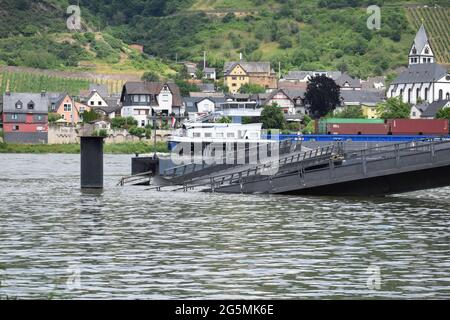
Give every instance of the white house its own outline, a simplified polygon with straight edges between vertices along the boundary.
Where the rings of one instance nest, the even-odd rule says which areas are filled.
[[[437,112],[441,110],[442,109],[450,108],[450,100],[440,100],[434,102],[430,104],[428,103],[424,103],[412,106],[411,111],[411,116],[410,114],[411,119],[421,119],[419,118],[434,119],[436,116]]]
[[[138,122],[139,126],[143,127],[152,123],[151,117],[155,115],[161,119],[165,117],[168,118],[172,113],[179,117],[184,113],[182,100],[179,88],[176,84],[172,83],[140,82],[127,82],[123,88],[120,100],[121,106],[121,115],[124,117],[133,116]]]
[[[204,75],[204,79],[213,80],[215,81],[217,77],[216,69],[215,68],[205,67],[203,70]]]
[[[197,102],[197,112],[200,113],[211,113],[215,111],[215,101],[209,98],[204,98]]]
[[[295,102],[284,89],[278,89],[270,94],[268,98],[265,100],[264,105],[270,105],[275,104],[282,109],[285,114],[287,114],[292,115],[296,113],[296,108],[295,110],[296,105]]]
[[[425,102],[432,103],[436,101],[450,99],[450,75],[446,67],[435,63],[435,58],[423,24],[416,36],[409,55],[409,67],[394,80],[388,89],[387,94],[387,98],[396,97],[400,97],[403,102],[414,104]]]
[[[86,104],[90,107],[103,107],[107,106],[107,103],[105,99],[101,96],[97,90],[93,90],[87,99],[87,100]]]

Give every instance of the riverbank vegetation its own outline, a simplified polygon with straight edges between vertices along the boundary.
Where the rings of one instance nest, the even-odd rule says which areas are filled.
[[[65,144],[51,145],[45,144],[39,145],[17,144],[0,143],[0,153],[23,153],[46,154],[80,154],[80,144]],[[136,142],[130,143],[106,144],[104,146],[104,152],[107,154],[133,154],[137,153],[142,154],[151,153],[155,151],[154,144],[145,142]],[[167,153],[168,149],[167,144],[163,142],[158,142],[156,145],[156,151],[160,153]]]

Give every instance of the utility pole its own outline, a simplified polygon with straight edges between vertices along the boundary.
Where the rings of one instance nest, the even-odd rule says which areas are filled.
[[[206,51],[204,51],[204,63],[203,70],[205,70],[206,66]]]
[[[279,60],[279,79],[281,79],[281,63]]]
[[[156,145],[157,143],[157,139],[156,134],[157,136],[156,127],[156,112],[154,112],[153,119],[153,123],[154,139],[154,159],[158,158],[157,157],[157,149]]]

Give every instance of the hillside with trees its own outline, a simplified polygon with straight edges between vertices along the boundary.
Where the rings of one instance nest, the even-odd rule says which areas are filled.
[[[408,63],[406,55],[417,28],[410,9],[412,3],[435,5],[445,8],[448,2],[441,0],[394,1],[340,0],[186,0],[39,0],[4,0],[0,14],[0,65],[10,65],[52,69],[80,69],[106,73],[135,73],[152,72],[162,77],[170,77],[177,68],[174,61],[191,60],[200,62],[206,50],[209,66],[222,67],[225,61],[238,59],[241,52],[247,60],[269,60],[276,66],[280,62],[283,71],[294,69],[334,69],[348,72],[352,75],[362,77],[386,74]],[[67,5],[80,2],[83,33],[69,33],[65,24],[68,15],[66,11]],[[382,9],[380,30],[369,30],[366,25],[368,14],[365,7],[377,3]],[[144,46],[144,54],[131,50],[128,45],[137,43]],[[444,32],[443,23],[435,23],[430,32]],[[435,39],[440,48],[448,41]]]

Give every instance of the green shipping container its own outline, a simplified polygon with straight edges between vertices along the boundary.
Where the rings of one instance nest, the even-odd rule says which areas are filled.
[[[339,118],[323,118],[319,120],[318,130],[317,134],[326,134],[327,132],[327,124],[345,124],[349,123],[364,124],[381,124],[385,123],[385,119],[359,119]]]

